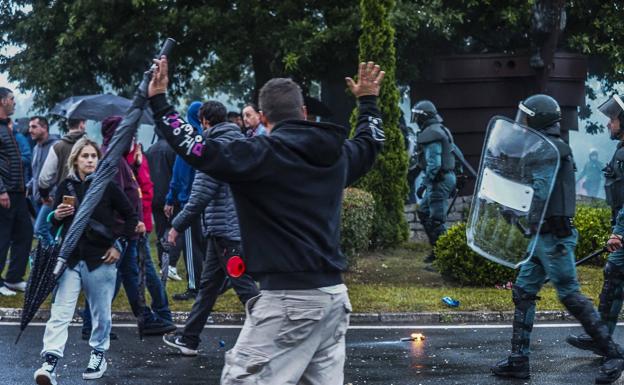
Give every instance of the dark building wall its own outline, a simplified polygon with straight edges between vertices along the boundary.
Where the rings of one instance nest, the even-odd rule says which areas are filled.
[[[410,97],[413,103],[422,99],[429,99],[435,103],[446,124],[452,131],[456,141],[468,160],[476,169],[479,163],[487,124],[493,116],[500,115],[514,119],[518,103],[530,95],[538,92],[535,70],[529,66],[529,56],[518,56],[499,54],[484,54],[482,55],[461,55],[436,58],[426,74],[427,81],[411,85]],[[545,93],[554,97],[561,104],[563,115],[562,127],[563,135],[567,141],[569,130],[578,130],[578,107],[585,104],[585,83],[587,71],[587,59],[582,55],[562,53],[556,53],[554,60],[554,66],[550,74]],[[472,183],[462,191],[462,195],[471,194],[474,187]]]

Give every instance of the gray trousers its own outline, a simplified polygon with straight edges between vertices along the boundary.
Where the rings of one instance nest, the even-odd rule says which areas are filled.
[[[316,289],[309,290],[262,290],[260,294],[246,302],[246,319],[242,330],[234,347],[226,353],[221,385],[247,384],[274,385],[298,384],[305,385],[343,385],[345,356],[345,336],[349,322],[349,314],[352,310],[347,293],[329,294]]]

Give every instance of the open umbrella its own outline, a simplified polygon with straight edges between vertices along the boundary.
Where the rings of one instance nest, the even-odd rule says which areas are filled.
[[[108,183],[112,180],[118,169],[118,165],[123,153],[129,146],[137,130],[147,102],[147,89],[153,69],[153,65],[144,75],[133,100],[123,120],[117,128],[106,153],[95,172],[89,176],[91,183],[80,206],[76,212],[73,220],[58,251],[54,247],[50,252],[50,262],[58,255],[51,273],[47,268],[37,281],[28,280],[27,291],[33,290],[32,298],[38,299],[43,298],[40,303],[35,306],[29,307],[28,312],[22,312],[22,320],[25,328],[32,318],[24,317],[30,313],[34,314],[54,287],[56,282],[65,270],[67,261],[77,245],[95,208],[99,203]],[[176,43],[175,40],[168,38],[163,46],[158,56],[168,55]],[[51,280],[52,284],[45,284]]]
[[[56,104],[51,111],[51,114],[59,116],[68,119],[80,119],[101,121],[110,116],[117,115],[123,115],[128,111],[132,104],[132,100],[120,96],[109,94],[96,94],[92,95],[72,96]],[[153,124],[153,120],[151,110],[145,109],[140,119],[140,124]]]

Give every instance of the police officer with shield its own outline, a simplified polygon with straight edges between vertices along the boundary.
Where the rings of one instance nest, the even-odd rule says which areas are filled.
[[[560,157],[552,191],[546,210],[543,222],[539,228],[539,236],[535,238],[535,247],[533,256],[526,262],[522,264],[511,295],[515,306],[512,337],[511,355],[497,363],[491,370],[495,375],[503,377],[530,378],[529,353],[530,337],[533,326],[537,296],[547,277],[551,280],[557,291],[559,299],[565,307],[581,324],[605,359],[596,378],[596,383],[612,383],[619,378],[624,368],[624,351],[612,339],[608,328],[588,298],[581,294],[576,272],[574,250],[577,242],[578,234],[571,221],[575,213],[575,194],[574,163],[570,146],[561,139],[560,132],[561,111],[559,105],[552,97],[545,95],[533,95],[519,104],[516,122],[539,132],[555,146]],[[536,173],[534,183],[539,185],[539,177]]]
[[[431,246],[435,246],[436,241],[447,229],[445,223],[447,218],[448,200],[455,189],[456,184],[455,167],[455,157],[452,152],[454,144],[453,137],[448,129],[442,124],[443,120],[432,102],[427,100],[423,100],[416,103],[412,109],[412,122],[417,123],[420,129],[417,139],[418,167],[424,171],[423,181],[417,191],[417,195],[422,199],[417,212],[420,221],[424,228]],[[433,250],[424,261],[428,263],[434,262],[435,257]]]
[[[622,210],[624,202],[624,131],[621,126],[624,121],[624,103],[618,95],[614,96],[600,106],[598,110],[610,119],[608,126],[611,139],[618,141],[617,148],[611,160],[604,169],[606,198],[612,212],[613,233],[610,237],[607,246],[610,252],[604,271],[604,282],[600,297],[599,311],[603,321],[607,324],[610,336],[614,332],[624,299],[624,249],[622,249],[622,238],[624,234],[624,211]],[[576,336],[570,335],[566,341],[577,348],[593,351],[597,354],[602,355],[593,339],[587,333]]]

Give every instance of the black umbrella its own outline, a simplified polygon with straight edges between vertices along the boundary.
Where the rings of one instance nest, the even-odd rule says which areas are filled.
[[[41,305],[46,299],[56,284],[56,280],[53,275],[53,271],[57,262],[60,245],[57,241],[45,246],[40,241],[37,246],[31,253],[32,266],[26,289],[24,295],[24,303],[21,316],[20,331],[15,342],[17,344],[23,332],[28,324],[32,319]]]
[[[51,111],[51,114],[59,116],[68,119],[80,119],[101,121],[110,116],[117,115],[124,115],[128,111],[132,104],[132,100],[120,96],[109,94],[97,94],[93,95],[72,96],[56,104]],[[140,124],[153,124],[153,115],[149,109],[146,109],[140,119]]]
[[[96,171],[90,176],[91,184],[84,197],[64,238],[59,251],[55,246],[50,252],[50,262],[58,255],[53,265],[53,271],[44,270],[40,278],[35,281],[29,279],[27,290],[33,290],[31,302],[37,306],[30,306],[28,313],[22,312],[23,331],[36,311],[54,287],[56,282],[61,276],[65,269],[67,260],[71,255],[83,233],[95,208],[98,204],[108,184],[117,172],[119,161],[135,135],[147,101],[147,89],[154,65],[145,73],[143,79],[137,90],[136,94],[123,120],[116,130],[105,154]],[[157,58],[169,54],[176,42],[172,39],[167,39]],[[29,319],[24,316],[32,313]],[[38,304],[34,299],[41,300]]]

